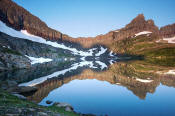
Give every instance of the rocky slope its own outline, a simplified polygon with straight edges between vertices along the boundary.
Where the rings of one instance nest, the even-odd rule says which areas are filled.
[[[0,68],[1,70],[5,70],[21,68],[27,68],[31,67],[31,60],[25,55],[32,57],[38,58],[42,57],[45,58],[49,58],[53,60],[58,61],[65,58],[72,57],[72,58],[77,56],[70,54],[72,53],[68,50],[63,49],[59,48],[52,47],[52,46],[40,43],[34,42],[27,40],[10,36],[6,34],[0,32]]]

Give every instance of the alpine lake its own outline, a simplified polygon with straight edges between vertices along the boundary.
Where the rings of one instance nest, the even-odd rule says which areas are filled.
[[[170,62],[164,62],[164,60],[143,60],[138,59],[132,60],[125,60],[118,58],[112,60],[110,59],[104,61],[100,61],[97,59],[88,60],[84,58],[78,61],[66,60],[59,62],[51,62],[40,64],[36,64],[30,69],[26,69],[3,72],[1,76],[2,81],[7,79],[12,80],[16,80],[19,84],[19,86],[34,86],[38,88],[36,92],[26,95],[28,100],[37,102],[40,105],[49,106],[56,102],[67,103],[73,107],[75,112],[87,114],[115,116],[132,116],[136,115],[143,116],[171,116],[175,115],[175,73],[173,69],[175,63],[173,59],[165,59]],[[53,102],[51,104],[47,104],[48,100]]]

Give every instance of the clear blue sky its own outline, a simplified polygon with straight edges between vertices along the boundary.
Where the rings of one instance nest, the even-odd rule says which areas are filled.
[[[175,0],[13,0],[19,5],[26,9],[34,15],[38,17],[45,22],[48,26],[71,36],[75,37],[84,36],[86,37],[91,36],[95,36],[99,34],[104,34],[112,30],[118,29],[125,26],[127,24],[135,17],[139,14],[142,13],[145,15],[146,19],[153,19],[158,27],[160,27],[169,24],[175,23]]]

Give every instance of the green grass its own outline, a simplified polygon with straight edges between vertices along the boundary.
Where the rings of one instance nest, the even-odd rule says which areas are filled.
[[[26,108],[24,107],[29,108],[39,108],[50,111],[57,113],[64,114],[67,116],[77,116],[79,115],[73,112],[66,112],[63,108],[59,108],[55,106],[43,107],[45,106],[40,106],[32,102],[26,100],[22,100],[18,98],[15,96],[11,95],[8,93],[0,89],[0,105],[2,106],[11,107]]]
[[[166,47],[168,48],[154,49],[156,50],[146,51],[144,54],[144,55],[152,57],[175,57],[175,47]]]
[[[146,62],[153,65],[158,66],[171,67],[175,67],[175,59],[173,58],[146,58],[145,62]]]
[[[152,58],[160,57],[158,58],[163,57],[175,57],[175,45],[164,43],[157,43],[154,41],[158,38],[155,36],[148,37],[146,36],[137,36],[139,37],[132,38],[128,38],[123,40],[117,41],[111,45],[116,49],[114,50],[118,53],[122,53],[134,55],[142,55],[146,57],[154,57]]]

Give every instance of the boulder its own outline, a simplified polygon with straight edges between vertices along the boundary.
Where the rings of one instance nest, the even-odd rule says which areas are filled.
[[[59,103],[55,106],[60,107],[66,107],[70,106],[71,108],[71,105],[67,103]]]
[[[72,112],[73,110],[73,108],[68,106],[65,108],[65,111]]]
[[[38,116],[48,116],[48,114],[44,112],[38,112]]]
[[[11,94],[13,95],[19,98],[19,99],[23,99],[26,100],[26,97],[22,96],[24,95],[16,94]]]
[[[66,109],[64,110],[66,111],[73,111],[73,108],[70,104],[66,103],[61,103],[55,102],[57,103],[52,104],[58,107]]]

